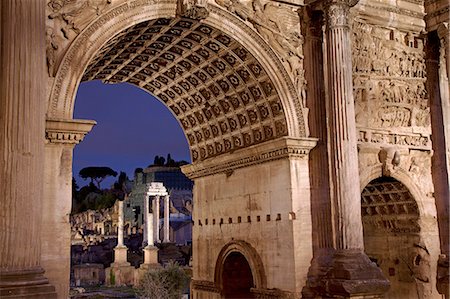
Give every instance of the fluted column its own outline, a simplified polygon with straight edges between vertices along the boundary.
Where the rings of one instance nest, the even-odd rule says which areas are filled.
[[[43,275],[44,271],[41,266],[41,244],[40,237],[41,227],[40,223],[43,192],[45,112],[46,73],[45,66],[45,0],[28,1],[22,0],[1,0],[0,6],[0,156],[0,297],[5,298],[12,295],[22,295],[26,297],[36,297],[36,293],[42,293],[45,298],[55,298],[54,289]]]
[[[158,195],[154,197],[153,204],[153,230],[154,242],[160,242],[159,220],[160,212],[160,196]]]
[[[304,298],[315,297],[314,292],[326,297],[332,297],[339,296],[348,298],[361,295],[378,296],[387,291],[390,283],[384,277],[381,271],[364,253],[363,232],[362,226],[356,128],[354,108],[352,76],[352,54],[350,34],[350,27],[348,21],[350,5],[358,2],[349,0],[328,0],[323,2],[325,24],[324,41],[325,54],[324,61],[325,70],[326,104],[328,151],[328,168],[330,187],[329,205],[330,209],[330,223],[321,219],[318,224],[329,237],[323,236],[318,238],[319,244],[324,250],[312,260],[318,264],[312,264],[308,280],[309,290],[304,292]],[[319,127],[317,131],[321,134],[325,133]],[[316,117],[323,117],[319,113]],[[326,211],[328,205],[324,204]]]
[[[315,257],[318,253],[318,250],[325,248],[332,248],[331,209],[329,192],[330,188],[328,172],[327,123],[326,113],[324,72],[323,67],[324,63],[322,47],[322,15],[318,12],[311,11],[305,8],[303,13],[305,41],[304,51],[305,55],[305,75],[307,82],[307,106],[310,112],[308,119],[311,136],[318,138],[317,144],[310,152],[309,159],[311,190],[311,204],[312,208],[315,212],[312,216],[312,221],[313,227],[318,228],[314,231],[313,238],[313,247]]]
[[[427,89],[430,101],[433,155],[432,160],[432,173],[434,188],[434,193],[439,231],[441,255],[438,262],[437,287],[439,293],[448,295],[449,291],[449,271],[448,267],[449,255],[449,209],[450,187],[450,113],[449,82],[448,78],[449,30],[445,23],[439,25],[438,32],[429,32],[426,50],[426,59]]]
[[[331,198],[333,209],[334,245],[336,249],[363,249],[363,232],[361,216],[360,194],[356,128],[354,108],[352,76],[350,30],[348,22],[349,6],[346,2],[329,1],[325,9],[326,19],[327,66],[328,100],[329,142],[329,152],[331,188]]]
[[[170,204],[169,206],[170,199],[169,195],[166,195],[164,198],[164,242],[166,243],[170,242],[170,233],[169,235],[170,229],[170,225],[169,221],[170,213]]]

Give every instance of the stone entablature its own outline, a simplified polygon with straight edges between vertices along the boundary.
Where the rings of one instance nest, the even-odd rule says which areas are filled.
[[[234,170],[250,166],[287,158],[306,159],[311,149],[316,145],[317,139],[313,138],[293,138],[283,137],[273,141],[269,141],[264,143],[239,150],[226,156],[214,158],[214,160],[207,160],[194,164],[182,166],[183,173],[191,179],[222,173],[231,175]]]
[[[91,120],[55,119],[46,119],[46,130],[45,135],[47,143],[58,144],[64,144],[75,145],[79,143],[83,140],[87,133],[91,131],[96,122]]]

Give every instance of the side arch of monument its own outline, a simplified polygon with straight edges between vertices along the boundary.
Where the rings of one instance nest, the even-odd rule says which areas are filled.
[[[435,288],[436,280],[437,263],[439,255],[439,236],[436,218],[436,209],[434,203],[434,198],[431,198],[420,189],[412,175],[402,167],[395,167],[389,171],[380,163],[361,172],[360,176],[361,184],[362,216],[364,231],[365,252],[382,270],[391,283],[391,289],[385,294],[386,298],[410,297],[419,294],[425,298],[433,298],[438,295]]]
[[[214,5],[207,4],[208,16],[199,20],[191,20],[177,14],[177,3],[173,1],[150,3],[143,1],[132,1],[114,7],[92,20],[72,42],[63,57],[56,73],[48,99],[45,160],[46,160],[43,214],[43,254],[41,260],[47,276],[62,298],[68,293],[69,270],[61,270],[60,264],[70,264],[70,228],[67,215],[71,212],[70,185],[72,177],[72,158],[73,148],[90,130],[95,122],[72,119],[76,92],[81,80],[93,59],[114,36],[123,31],[147,22],[151,25],[152,20],[189,20],[196,26],[208,26],[231,37],[255,58],[269,78],[280,101],[282,116],[277,117],[286,124],[286,129],[272,138],[242,146],[210,159],[204,157],[182,169],[195,182],[193,219],[195,223],[193,231],[193,273],[194,285],[209,285],[213,283],[217,254],[224,245],[236,238],[240,238],[255,248],[261,248],[259,253],[264,267],[267,271],[267,288],[277,287],[286,292],[298,293],[305,283],[310,260],[312,256],[309,193],[308,157],[310,149],[315,146],[316,140],[308,137],[305,115],[299,96],[290,76],[276,54],[254,30],[230,13]],[[67,245],[56,248],[50,244],[56,239]],[[245,183],[250,176],[256,180],[249,186]]]
[[[251,270],[252,284],[248,291],[250,292],[252,288],[253,289],[265,289],[267,286],[266,276],[265,275],[263,263],[255,248],[254,248],[249,244],[244,241],[232,241],[225,245],[222,249],[218,255],[215,270],[214,281],[217,288],[223,296],[226,287],[224,279],[224,272],[227,260],[230,256],[235,255],[242,255],[245,259]]]

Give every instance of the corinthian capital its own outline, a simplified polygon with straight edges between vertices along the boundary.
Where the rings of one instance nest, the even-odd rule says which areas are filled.
[[[326,23],[329,28],[346,26],[349,26],[348,18],[349,16],[349,8],[355,6],[359,0],[326,0],[324,3],[324,7],[326,18]]]

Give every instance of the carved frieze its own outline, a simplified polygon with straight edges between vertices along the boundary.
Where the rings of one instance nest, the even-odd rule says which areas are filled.
[[[399,130],[403,132],[413,130],[430,135],[430,112],[429,101],[425,85],[425,62],[422,39],[409,33],[404,33],[396,30],[383,28],[356,21],[353,24],[353,78],[356,122],[358,127],[362,128]]]
[[[412,133],[407,133],[393,132],[384,130],[368,129],[360,128],[358,134],[358,143],[368,143],[379,146],[387,146],[385,145],[400,147],[404,147],[414,149],[427,150],[431,150],[431,139],[428,134]]]

